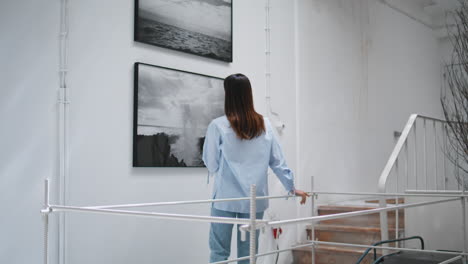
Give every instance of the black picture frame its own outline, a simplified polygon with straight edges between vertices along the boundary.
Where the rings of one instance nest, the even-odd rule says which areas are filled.
[[[192,72],[139,62],[134,62],[134,84],[133,129],[133,167],[205,167],[201,159],[204,136],[209,122],[215,118],[224,115],[224,97],[223,78],[216,77]],[[194,123],[200,124],[201,130],[189,128],[194,138],[198,134],[199,137],[190,145],[191,153],[194,153],[194,162],[182,159],[176,154],[172,150],[173,145],[177,143],[181,136],[167,132],[163,126],[156,128],[164,130],[161,132],[153,132],[148,135],[138,132],[139,127],[150,127],[139,122],[139,111],[143,111],[139,106],[139,99],[143,99],[139,96],[141,75],[140,71],[142,67],[148,67],[156,71],[177,73],[181,75],[176,78],[177,82],[182,82],[180,76],[192,76],[192,78],[205,78],[215,85],[206,89],[213,89],[209,94],[218,100],[206,99],[206,104],[203,104],[203,110],[213,111],[207,116],[203,116],[203,120],[196,120],[196,117]],[[200,100],[200,97],[191,90],[193,82],[190,82],[191,87],[180,87],[181,91],[187,96],[194,96],[195,100]],[[164,100],[163,96],[153,97],[159,100]],[[193,100],[185,100],[189,102],[193,102]],[[179,129],[175,127],[168,129]],[[153,89],[158,91],[158,88]]]
[[[177,47],[165,44],[162,42],[152,41],[148,40],[148,37],[143,37],[141,32],[146,30],[142,30],[142,25],[143,21],[140,21],[140,0],[135,0],[134,13],[134,41],[146,44],[169,49],[182,52],[213,59],[229,63],[233,62],[233,1],[231,1],[230,6],[230,39],[229,52],[227,52],[227,55],[222,55],[211,52],[213,51],[197,52],[193,50],[194,49]],[[147,31],[149,31],[148,34],[152,33],[150,27]],[[219,38],[217,42],[222,42]],[[199,34],[200,33],[192,32],[195,34]],[[225,51],[220,53],[225,54]],[[152,0],[155,1],[160,1],[158,0]],[[226,46],[225,44],[221,46]]]

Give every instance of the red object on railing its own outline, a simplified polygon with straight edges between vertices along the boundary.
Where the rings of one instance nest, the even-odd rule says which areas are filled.
[[[273,233],[274,239],[278,239],[279,237],[282,233],[282,229],[280,228],[273,228],[272,232],[273,230]]]

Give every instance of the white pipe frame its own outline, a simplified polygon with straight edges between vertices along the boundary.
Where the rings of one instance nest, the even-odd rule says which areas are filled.
[[[292,196],[272,196],[256,197],[255,184],[251,188],[251,196],[243,198],[220,199],[185,201],[149,203],[79,207],[60,205],[51,205],[49,199],[50,195],[49,180],[45,180],[44,207],[43,212],[44,226],[44,264],[48,264],[48,257],[49,214],[60,212],[79,212],[134,216],[200,222],[237,224],[242,225],[240,229],[244,240],[246,231],[250,231],[250,256],[231,260],[216,262],[217,264],[226,263],[249,259],[251,264],[255,264],[257,257],[283,252],[302,247],[312,246],[312,255],[315,244],[323,244],[370,248],[379,248],[385,250],[392,250],[426,252],[456,255],[457,257],[447,260],[441,263],[450,263],[462,258],[465,264],[468,256],[468,240],[466,232],[466,200],[468,196],[463,182],[462,191],[437,190],[437,183],[434,190],[416,190],[407,190],[403,193],[386,193],[386,183],[403,147],[407,145],[407,139],[412,128],[416,129],[416,118],[441,122],[447,122],[442,120],[413,114],[409,119],[379,179],[379,193],[359,192],[326,192],[314,191],[313,176],[311,180],[312,210],[312,217],[291,219],[279,221],[268,221],[256,219],[256,199],[265,199],[288,198]],[[382,240],[388,239],[387,212],[401,209],[424,206],[454,201],[460,200],[462,209],[463,249],[462,253],[432,251],[428,250],[419,250],[394,247],[377,247],[369,245],[363,245],[318,241],[314,241],[314,223],[327,220],[379,213],[381,221],[381,232]],[[163,206],[189,204],[197,204],[232,201],[239,201],[241,200],[250,200],[250,219],[242,219],[193,215],[172,214],[151,212],[117,210],[114,208],[130,208],[154,206]],[[293,247],[286,249],[273,251],[261,254],[256,254],[256,230],[306,222],[312,223],[312,243]],[[314,216],[315,206],[314,199],[317,194],[344,195],[369,195],[380,197],[380,208],[319,216]],[[385,197],[417,197],[444,197],[447,199],[391,206],[387,206]],[[59,229],[59,252],[65,249],[64,242],[61,238],[63,230]],[[60,254],[59,261],[63,260],[64,255]],[[417,169],[415,165],[415,175],[417,179]],[[60,200],[65,197],[59,195]]]
[[[291,250],[303,247],[312,246],[323,244],[348,246],[350,247],[379,248],[385,250],[392,250],[426,252],[453,255],[467,257],[468,253],[441,252],[437,251],[408,249],[403,248],[383,247],[377,247],[370,245],[365,245],[338,243],[319,241],[312,240],[309,244],[296,246],[281,250],[272,251],[260,254],[256,254],[256,230],[294,224],[311,222],[314,223],[326,220],[337,219],[361,215],[365,215],[382,212],[386,212],[399,209],[416,207],[461,200],[463,201],[466,196],[463,192],[458,195],[448,194],[451,198],[435,201],[424,202],[400,205],[383,208],[377,208],[329,215],[317,216],[278,221],[269,221],[256,219],[256,199],[273,199],[280,196],[262,197],[256,197],[255,185],[251,186],[251,197],[242,199],[249,199],[251,203],[250,214],[250,219],[245,219],[192,215],[173,214],[150,212],[107,209],[102,206],[84,207],[53,205],[49,205],[49,181],[48,178],[45,182],[44,210],[41,210],[45,219],[48,219],[49,214],[63,212],[100,213],[98,214],[120,215],[144,217],[148,217],[160,219],[182,220],[196,222],[222,223],[237,224],[242,225],[240,229],[245,239],[245,231],[250,231],[250,256],[215,263],[217,264],[226,263],[249,259],[251,264],[255,264],[256,258],[259,257]],[[219,202],[233,200],[239,200],[239,198],[227,199],[172,202],[166,203],[129,204],[128,208],[137,205],[143,206],[154,205],[171,205],[203,203]],[[44,228],[44,235],[45,240],[44,249],[44,264],[48,264],[48,253],[47,249],[48,241],[48,228]],[[337,194],[352,194],[361,195],[364,193],[343,193],[321,192],[311,192],[313,200],[318,193]],[[403,193],[398,196],[408,196],[418,195],[431,197],[439,194],[407,194]],[[123,208],[127,205],[118,205],[116,206],[107,206],[107,208],[118,207]],[[395,196],[395,194],[384,194],[380,193],[379,196]],[[313,213],[315,210],[315,202],[312,206]]]
[[[100,209],[104,209],[127,208],[150,207],[160,206],[181,205],[199,204],[217,202],[240,201],[250,200],[250,197],[245,197],[241,198],[215,199],[202,200],[180,201],[161,202],[149,203],[140,203],[130,204],[110,205],[88,206],[84,208]],[[293,198],[293,195],[282,195],[278,196],[262,196],[256,197],[256,200],[273,199],[284,199]]]
[[[51,211],[49,206],[50,194],[49,187],[50,187],[48,178],[45,180],[44,189],[44,208],[45,209],[41,210],[43,221],[44,227],[43,232],[43,262],[44,264],[48,264],[49,262],[49,254],[48,250],[49,244],[49,214]]]

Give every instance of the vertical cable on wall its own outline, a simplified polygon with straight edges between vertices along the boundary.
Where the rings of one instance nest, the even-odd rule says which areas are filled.
[[[281,122],[279,114],[273,110],[271,102],[271,32],[270,13],[271,5],[270,0],[266,0],[265,5],[265,91],[267,108],[267,112],[268,116],[274,116],[276,120],[274,120],[274,125],[279,131],[283,130],[285,126],[283,122]]]
[[[69,142],[68,135],[69,97],[67,87],[68,57],[67,59],[68,41],[68,0],[61,0],[60,5],[60,21],[59,44],[59,78],[58,105],[59,109],[58,124],[58,132],[59,171],[59,195],[58,199],[60,204],[66,204],[66,188],[68,173],[68,148]],[[58,232],[58,263],[63,264],[65,263],[66,242],[65,235],[65,226],[66,222],[65,215],[59,215]]]

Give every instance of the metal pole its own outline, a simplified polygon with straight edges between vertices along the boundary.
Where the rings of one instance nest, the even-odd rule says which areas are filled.
[[[48,264],[49,260],[48,252],[48,248],[49,238],[48,240],[49,234],[49,215],[50,211],[49,204],[49,196],[50,198],[49,191],[49,179],[45,179],[44,190],[45,188],[44,195],[44,208],[41,212],[43,213],[44,232],[43,243],[43,251],[44,249],[43,256],[44,257],[43,262],[44,264]]]
[[[398,163],[399,159],[396,159],[395,163],[395,167],[396,181],[396,192],[398,192],[399,188],[399,161]]]
[[[68,65],[68,39],[69,17],[69,0],[60,0],[60,22],[59,45],[59,77],[60,81],[59,86],[59,118],[58,122],[59,166],[59,175],[58,180],[59,191],[58,198],[61,205],[66,204],[66,200],[67,182],[69,174],[69,144],[70,140],[69,135],[69,119],[70,113],[69,90],[67,85]],[[66,263],[66,229],[66,215],[59,215],[58,232],[57,231],[59,248],[57,252],[58,256],[58,263],[62,264]]]
[[[445,191],[446,189],[446,179],[447,181],[446,172],[446,158],[447,160],[446,154],[447,156],[446,147],[446,136],[447,138],[446,130],[446,126],[447,125],[443,124],[443,136],[442,134],[443,140],[443,149],[444,154],[443,159],[443,187]]]
[[[466,197],[462,197],[461,199],[462,213],[462,218],[463,244],[463,253],[467,253],[468,251],[468,241],[467,234],[466,211]],[[463,264],[467,264],[468,258],[465,256],[463,259]]]
[[[424,169],[424,174],[423,172],[426,188],[427,191],[428,187],[427,170],[427,147],[426,124],[426,119],[424,119],[423,122],[423,151]]]
[[[438,170],[437,153],[437,132],[436,125],[435,121],[433,121],[434,137],[434,154],[435,172],[435,184],[434,189],[437,190],[438,190],[437,174]]]
[[[311,194],[311,207],[312,211],[311,212],[311,216],[315,216],[315,203],[314,184],[314,176],[311,176],[311,190],[310,188]],[[311,225],[311,240],[314,241],[315,241],[315,222],[312,222]],[[312,244],[311,259],[311,263],[314,264],[315,264],[315,244]]]
[[[250,203],[250,253],[250,264],[255,264],[256,262],[256,186],[257,185],[253,184],[250,189],[251,198]]]
[[[389,232],[388,231],[388,215],[386,211],[382,211],[381,213],[380,211],[380,219],[381,237],[381,241],[390,239],[388,237]],[[384,208],[387,207],[386,200],[386,198],[385,197],[381,197],[379,200],[379,204],[380,208]],[[388,254],[388,252],[384,251],[383,250],[383,254]]]
[[[461,180],[458,183],[458,189],[462,191],[463,192],[465,188],[464,183],[464,179],[463,174],[460,178],[460,174],[459,157],[459,149],[457,145],[456,152],[455,168],[456,178]],[[460,188],[461,186],[461,190]]]
[[[399,239],[399,210],[398,208],[395,212],[395,218],[396,216],[395,223],[395,239]],[[399,197],[397,196],[396,195],[395,205],[398,206],[399,204],[399,200],[398,202]],[[397,241],[395,245],[395,247],[399,247],[399,241]]]
[[[251,197],[243,197],[241,198],[233,198],[219,199],[197,200],[186,201],[160,202],[138,203],[130,204],[108,205],[90,206],[86,206],[83,208],[98,209],[105,209],[126,208],[152,207],[158,206],[162,206],[185,205],[195,204],[212,203],[220,202],[237,201],[245,201],[243,200],[249,201]],[[294,196],[291,195],[282,195],[278,196],[262,196],[256,197],[257,200],[276,199],[289,198]]]
[[[408,188],[409,187],[408,180],[409,179],[408,174],[409,161],[408,146],[408,142],[406,139],[404,147],[405,157],[405,169],[406,185],[404,189],[403,187],[403,190]]]
[[[81,207],[65,206],[50,205],[50,212],[83,212],[99,214],[120,215],[128,215],[142,217],[147,217],[159,219],[163,219],[182,220],[186,221],[207,222],[214,223],[237,224],[250,224],[250,220],[242,218],[216,217],[211,216],[189,215],[178,214],[162,213],[142,211],[117,210],[107,209],[97,209]],[[266,224],[268,221],[261,220],[257,220],[260,225]]]
[[[415,122],[414,127],[414,131],[413,129],[414,135],[414,159],[415,165],[414,165],[415,183],[415,189],[418,189],[418,170],[417,150],[417,133],[416,131],[417,125]]]

